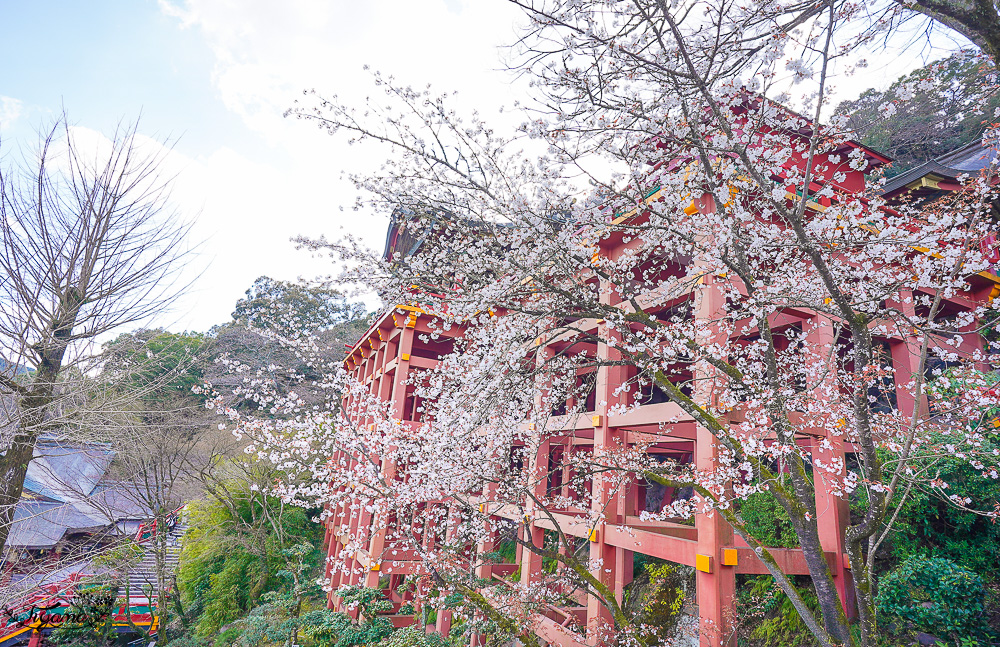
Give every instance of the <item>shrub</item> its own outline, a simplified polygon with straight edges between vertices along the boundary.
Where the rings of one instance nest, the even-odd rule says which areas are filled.
[[[171,638],[169,643],[171,647],[212,647],[213,641],[199,638],[190,634],[186,634]],[[226,643],[224,647],[229,647],[230,643]]]
[[[1000,581],[1000,566],[996,557],[1000,552],[1000,524],[984,523],[982,517],[965,512],[938,497],[916,489],[904,504],[892,538],[891,556],[901,562],[911,555],[920,554],[948,559],[979,574],[988,581]],[[941,479],[949,484],[948,493],[982,502],[1000,501],[1000,482],[982,476],[981,471],[959,460],[945,459],[936,463],[935,470]]]
[[[984,621],[984,603],[986,591],[980,576],[948,559],[913,555],[894,570],[882,577],[876,602],[878,613],[908,629],[922,631],[942,638],[953,639],[986,635],[987,631]]]
[[[447,647],[449,643],[443,636],[433,633],[429,634],[413,626],[396,629],[390,636],[377,643],[382,647]]]
[[[637,560],[641,569],[626,592],[625,611],[639,624],[645,625],[648,629],[642,636],[648,644],[658,644],[675,632],[689,588],[690,568],[643,556],[644,560]]]
[[[215,647],[232,647],[239,639],[242,635],[243,631],[242,627],[227,627],[219,633],[211,644]],[[171,645],[176,646],[175,642],[171,641]]]
[[[748,579],[737,591],[737,619],[740,625],[739,634],[739,644],[763,647],[814,647],[817,643],[787,596],[771,576],[756,576]],[[815,613],[819,604],[812,588],[796,586],[798,592],[809,609]]]
[[[773,494],[768,491],[763,491],[752,494],[740,503],[739,513],[749,533],[764,545],[770,547],[792,548],[798,547],[799,542],[787,513],[778,503]]]

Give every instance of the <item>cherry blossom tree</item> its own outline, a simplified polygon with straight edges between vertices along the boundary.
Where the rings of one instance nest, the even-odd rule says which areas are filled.
[[[545,607],[586,595],[605,607],[605,623],[580,629],[588,639],[649,645],[652,629],[624,611],[596,556],[576,540],[567,523],[598,528],[611,511],[590,501],[609,501],[639,480],[693,492],[642,518],[662,522],[692,517],[720,520],[753,548],[820,644],[876,645],[879,627],[874,605],[874,561],[905,499],[916,488],[934,492],[973,514],[996,515],[982,503],[952,498],[934,466],[943,457],[960,457],[995,478],[998,472],[986,429],[998,403],[991,356],[980,333],[996,318],[989,296],[996,283],[980,250],[995,197],[993,167],[938,202],[886,201],[880,169],[888,160],[852,141],[844,115],[823,125],[833,67],[865,44],[858,7],[830,1],[809,16],[794,18],[779,3],[574,2],[520,3],[529,22],[520,50],[539,102],[516,136],[503,137],[477,116],[463,120],[442,97],[374,75],[385,96],[357,109],[315,95],[289,112],[331,133],[387,147],[388,160],[380,172],[354,178],[362,194],[356,207],[387,212],[417,245],[384,258],[353,241],[302,241],[349,261],[343,279],[376,289],[387,304],[407,304],[432,316],[426,339],[449,339],[453,349],[414,382],[423,407],[416,424],[403,423],[385,401],[343,372],[321,382],[342,403],[328,410],[304,407],[295,395],[282,399],[251,375],[244,388],[259,392],[260,416],[224,409],[261,458],[273,461],[288,477],[279,487],[288,500],[325,506],[335,526],[347,510],[367,515],[371,531],[391,534],[393,549],[420,555],[418,598],[442,606],[453,592],[464,597],[456,611],[535,645],[531,620]],[[819,614],[810,611],[780,563],[741,515],[742,500],[767,491],[788,514],[819,602]],[[586,416],[625,416],[654,399],[674,405],[658,433],[625,443],[611,439],[589,452],[566,452],[554,463],[549,452]],[[849,557],[853,585],[839,588],[820,537],[818,490],[860,509],[838,538]],[[540,580],[499,585],[480,576],[494,562],[498,536],[557,566]],[[712,449],[696,461],[664,460],[649,449],[681,419],[693,421]],[[589,376],[604,369],[622,378],[606,400],[592,402]],[[370,540],[343,527],[339,569]],[[950,366],[948,380],[962,380],[960,394],[943,387],[942,367]],[[567,488],[546,487],[555,472],[568,475]],[[853,632],[844,607],[857,606],[859,632]],[[498,521],[498,510],[514,510],[522,522]]]

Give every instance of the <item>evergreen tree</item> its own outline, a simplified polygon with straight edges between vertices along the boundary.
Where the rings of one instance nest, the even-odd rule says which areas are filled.
[[[994,121],[994,110],[1000,105],[996,69],[988,58],[972,50],[961,50],[944,59],[932,63],[896,80],[885,90],[868,89],[853,101],[844,101],[837,106],[835,114],[848,115],[848,126],[858,134],[861,143],[886,154],[895,161],[885,175],[893,176],[966,145],[982,135],[987,125]]]

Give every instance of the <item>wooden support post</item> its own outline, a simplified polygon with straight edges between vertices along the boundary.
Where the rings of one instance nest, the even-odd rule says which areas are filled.
[[[618,603],[622,603],[624,587],[632,580],[632,552],[607,543],[604,524],[600,524],[590,536],[591,573],[613,592]],[[627,380],[627,367],[618,365],[601,367],[598,371],[596,387],[597,401],[595,416],[593,452],[595,456],[624,442],[624,435],[609,422],[608,409],[619,402],[623,396],[616,394],[616,389]],[[591,505],[592,513],[605,519],[605,523],[619,524],[624,521],[624,498],[613,487],[609,478],[595,475],[592,483]],[[606,605],[594,596],[588,596],[587,619],[588,643],[601,644],[612,639],[608,632],[614,625],[613,618]],[[609,337],[621,338],[618,333],[611,333],[602,322],[598,327],[598,359],[608,361],[621,360],[621,352],[607,343]],[[616,294],[608,283],[602,281],[601,300],[609,304]]]
[[[701,647],[722,647],[726,645],[735,645],[734,637],[730,636],[730,627],[733,619],[729,616],[735,596],[735,582],[736,568],[722,565],[723,549],[733,545],[733,530],[719,514],[712,512],[708,514],[696,514],[695,525],[697,531],[696,590],[699,613],[699,634]],[[706,429],[698,427],[695,456],[696,469],[708,471],[714,469],[718,455],[714,436]]]
[[[493,521],[487,516],[484,521],[486,536],[485,541],[479,543],[476,548],[476,553],[479,557],[479,562],[476,567],[476,576],[487,581],[491,580],[493,575],[493,564],[485,560],[483,556],[496,550],[497,546],[497,533],[493,526]],[[490,482],[484,489],[482,498],[484,502],[483,513],[487,512],[486,506],[494,499],[497,485]],[[483,647],[486,642],[486,636],[474,631],[470,636],[469,647]],[[485,619],[480,612],[476,612],[477,621]],[[491,444],[490,451],[494,450]]]
[[[733,530],[718,513],[696,514],[695,525],[697,530],[696,589],[699,612],[699,638],[701,647],[719,647],[735,645],[735,637],[731,635],[733,601],[735,597],[735,582],[736,568],[722,564],[723,549],[732,546]],[[714,276],[708,275],[703,278],[702,284],[696,292],[693,313],[696,318],[709,322],[716,321],[723,313],[725,298],[718,286]],[[694,463],[699,472],[713,472],[718,462],[720,444],[710,431],[699,425],[697,428]],[[718,393],[715,370],[706,363],[695,367],[694,401],[704,406],[716,406]],[[715,330],[715,335],[725,334]]]
[[[815,479],[815,494],[819,537],[823,550],[834,553],[832,568],[835,585],[846,614],[850,618],[856,617],[856,604],[854,588],[846,554],[845,530],[850,524],[850,515],[849,502],[845,496],[838,496],[835,492],[834,481],[841,481],[846,474],[846,469],[842,467],[831,469],[814,469]],[[813,439],[813,461],[820,461],[825,465],[844,465],[845,454],[843,440],[839,437],[828,437],[830,447],[824,447],[823,439]]]
[[[383,397],[391,402],[391,415],[397,420],[403,420],[406,397],[406,384],[410,374],[410,361],[401,359],[403,355],[410,357],[412,353],[415,333],[415,329],[404,327],[400,332],[397,344],[393,347],[399,352],[397,366],[390,380],[385,380]],[[372,560],[380,560],[385,550],[387,530],[384,518],[372,532],[368,545],[368,552]],[[383,460],[381,466],[382,475],[387,482],[396,478],[396,465],[391,461]],[[365,587],[376,588],[381,572],[369,570],[364,579]]]
[[[903,339],[890,342],[891,359],[894,372],[897,408],[904,417],[911,417],[916,405],[920,416],[926,416],[928,412],[926,395],[915,394],[912,383],[915,379],[919,371],[921,340],[911,328],[897,331]],[[907,317],[912,317],[916,314],[913,301],[914,296],[912,290],[900,290],[899,301],[895,304]]]
[[[454,505],[450,505],[448,511],[448,521],[445,539],[446,546],[452,547],[456,539],[458,525],[460,521],[458,509]],[[441,608],[438,612],[435,625],[435,629],[441,636],[448,636],[451,630],[453,619],[453,611]]]
[[[540,440],[536,438],[536,449],[529,461],[529,483],[528,487],[532,489],[534,496],[544,499],[546,495],[548,464],[550,445],[548,438]],[[543,559],[541,555],[529,549],[524,549],[521,554],[520,566],[521,570],[521,584],[526,585],[539,581],[542,573]],[[534,525],[533,517],[537,507],[532,500],[528,500],[525,507],[527,518],[524,525],[525,532],[524,539],[532,545],[540,548],[544,547],[544,529]]]
[[[814,468],[814,482],[818,532],[823,549],[835,554],[832,567],[835,585],[846,614],[852,618],[856,615],[853,583],[847,564],[845,531],[850,522],[850,510],[847,495],[837,495],[846,473],[846,457],[842,435],[830,434],[825,428],[817,430],[804,430],[812,435],[812,456]],[[835,331],[832,322],[821,315],[816,315],[807,334],[807,345],[813,356],[806,359],[815,365],[814,374],[824,376],[824,380],[814,386],[815,398],[831,402],[839,396]],[[835,427],[835,421],[828,421],[827,427]]]

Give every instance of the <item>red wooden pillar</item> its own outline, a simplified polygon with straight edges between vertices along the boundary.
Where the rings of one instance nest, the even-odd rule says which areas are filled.
[[[521,542],[526,540],[525,526],[522,525],[517,531],[517,538],[521,541],[516,542],[515,551],[515,563],[519,565],[522,564],[523,556],[525,552],[521,543]]]
[[[355,544],[357,525],[357,511],[351,500],[343,505],[341,526],[343,530],[342,543],[346,540],[345,546],[350,547]],[[361,380],[367,385],[366,390],[371,391],[371,381],[374,376],[377,353],[372,350],[370,340],[365,339],[361,344],[363,361],[361,375]],[[352,586],[357,584],[357,576],[358,562],[355,554],[351,554],[343,560],[344,568],[340,581],[340,586]],[[358,425],[369,425],[374,421],[366,414],[354,422]],[[347,611],[353,618],[357,618],[357,609]]]
[[[529,430],[534,430],[526,442],[527,478],[526,488],[535,499],[544,500],[547,495],[549,457],[551,445],[547,436],[543,437],[543,430],[535,430],[534,423],[529,423]],[[518,560],[521,572],[521,583],[526,586],[541,579],[543,560],[542,556],[528,548],[522,548]],[[534,524],[534,516],[539,506],[528,496],[524,505],[525,517],[522,539],[534,547],[544,548],[544,530]],[[540,368],[554,354],[549,347],[541,344],[535,355],[535,365]],[[547,407],[545,400],[547,385],[541,385],[534,398],[534,406],[537,413],[543,414],[543,407]],[[540,344],[542,339],[535,342]]]
[[[624,550],[617,548],[606,543],[605,523],[593,529],[590,539],[590,558],[592,574],[620,598],[619,584],[624,581],[624,573],[619,572],[624,565]],[[599,643],[611,637],[603,633],[613,628],[613,619],[609,610],[594,596],[588,596],[587,619],[588,643]],[[599,475],[594,475],[592,487],[592,509],[596,514],[603,515],[608,522],[615,523],[619,521],[617,512],[617,497],[608,485],[607,480]],[[606,412],[600,415],[600,426],[594,427],[594,448],[595,456],[604,447],[612,444],[616,431],[608,427]],[[593,640],[593,636],[597,636],[597,641]]]
[[[731,635],[733,601],[735,597],[735,567],[723,565],[723,549],[733,545],[733,532],[731,527],[717,512],[695,514],[695,526],[698,532],[697,547],[696,593],[699,611],[699,639],[701,647],[721,647],[725,645],[735,645],[735,637]],[[696,290],[693,312],[695,318],[708,322],[716,321],[722,314],[726,300],[711,274],[703,277],[701,286]],[[694,462],[698,472],[713,472],[718,462],[720,445],[714,435],[704,427],[697,426]],[[695,367],[694,401],[704,406],[716,406],[718,396],[713,369],[706,364]],[[709,323],[710,330],[716,327]],[[725,334],[715,331],[716,335]]]
[[[970,360],[975,369],[982,372],[989,372],[991,369],[989,362],[985,361],[988,355],[987,348],[988,347],[983,336],[979,332],[982,322],[978,319],[973,322],[959,328],[958,332],[961,337],[961,341],[957,350],[960,356],[964,359]]]
[[[624,396],[615,394],[615,390],[627,380],[628,368],[620,365],[612,366],[602,366],[598,371],[596,386],[597,398],[594,421],[594,441],[593,450],[595,457],[624,441],[622,432],[613,426],[607,414],[608,408],[618,403]],[[606,544],[605,524],[600,524],[591,535],[590,548],[591,573],[613,592],[618,603],[622,603],[624,587],[632,580],[632,552]],[[592,481],[591,509],[597,515],[604,517],[605,523],[618,524],[624,523],[624,496],[612,486],[608,479],[596,474]],[[588,598],[587,613],[588,642],[598,644],[610,639],[610,635],[602,633],[613,628],[613,619],[609,610],[593,595]],[[621,360],[621,352],[605,343],[611,337],[621,339],[617,333],[610,333],[604,323],[598,325],[598,359],[604,361]],[[616,294],[608,283],[602,281],[601,292],[601,301],[610,305]]]
[[[814,468],[814,480],[819,538],[824,551],[834,552],[834,558],[832,566],[834,582],[846,614],[851,618],[856,617],[856,603],[853,583],[846,554],[846,543],[845,532],[850,523],[850,508],[846,495],[838,496],[833,485],[836,482],[842,483],[847,470],[844,466],[845,453],[843,439],[838,436],[832,436],[826,439],[813,438],[813,463],[820,461],[825,465],[823,469]],[[829,441],[828,447],[823,441]]]
[[[856,613],[853,582],[847,564],[845,531],[850,522],[849,501],[846,494],[837,495],[846,473],[846,455],[842,435],[828,433],[832,420],[822,427],[811,431],[815,497],[819,538],[824,551],[832,552],[835,556],[832,567],[835,584],[847,617],[854,617]],[[813,355],[806,360],[816,366],[815,374],[824,376],[823,380],[814,386],[814,396],[822,401],[832,402],[839,396],[835,331],[831,320],[816,314],[807,333],[807,347]]]
[[[703,647],[719,647],[736,643],[730,635],[731,618],[726,614],[731,613],[735,592],[735,568],[723,565],[723,549],[733,545],[733,529],[717,513],[711,512],[707,514],[696,514],[695,525],[698,532],[697,541],[697,553],[701,562],[696,573],[696,591],[699,614],[699,644]],[[715,437],[707,430],[699,426],[695,449],[695,463],[698,470],[711,471],[717,463],[718,452],[715,446]]]
[[[360,506],[354,513],[354,525],[355,529],[353,536],[358,546],[363,546],[368,550],[369,564],[364,564],[362,559],[356,562],[357,573],[352,577],[352,583],[371,588],[377,588],[379,576],[377,569],[373,572],[371,565],[377,563],[379,553],[374,555],[371,551],[371,542],[373,535],[372,524],[373,520],[371,512]],[[399,371],[387,373],[386,368],[395,355],[396,344],[389,341],[380,342],[377,352],[372,359],[373,366],[371,392],[383,401],[391,401],[392,387]],[[383,461],[382,471],[384,476],[386,469]],[[376,424],[382,424],[381,421],[372,421]],[[380,330],[379,337],[383,337]]]
[[[360,580],[360,571],[361,565],[358,559],[358,554],[354,552],[354,547],[358,545],[360,532],[359,525],[360,510],[356,504],[352,502],[350,514],[349,528],[347,534],[347,538],[353,554],[349,561],[350,569],[347,579],[347,584],[351,586],[359,584]]]
[[[455,505],[450,505],[448,512],[448,519],[445,542],[449,546],[453,547],[453,543],[456,539],[458,524],[461,522],[459,513]],[[435,630],[440,634],[444,636],[448,636],[451,630],[453,619],[453,611],[441,608],[438,612],[435,625]]]
[[[537,445],[529,464],[528,486],[534,496],[543,499],[546,495],[548,464],[550,445],[548,438],[542,439],[535,438]],[[529,549],[522,549],[520,564],[521,574],[521,584],[527,585],[537,581],[541,578],[543,559],[541,555]],[[539,548],[544,547],[544,529],[534,524],[534,515],[537,509],[537,505],[529,499],[525,506],[526,517],[524,527],[524,540]]]
[[[484,489],[482,499],[481,510],[485,515],[484,522],[484,528],[486,535],[485,541],[479,543],[476,548],[476,554],[480,558],[475,570],[477,577],[487,581],[491,580],[493,576],[493,564],[485,560],[483,556],[496,550],[497,546],[497,534],[494,526],[495,522],[489,515],[489,506],[495,495],[497,485],[490,483]],[[470,637],[469,647],[483,647],[486,643],[486,636],[474,631]],[[481,613],[477,612],[476,619],[481,620],[485,619]],[[494,449],[491,444],[490,449]]]
[[[913,383],[920,372],[920,358],[921,338],[916,335],[914,329],[905,328],[895,331],[903,338],[899,340],[891,340],[890,345],[891,360],[894,372],[897,407],[901,414],[907,418],[913,415],[915,405],[919,416],[926,416],[928,412],[926,396],[915,394]],[[912,290],[901,290],[896,304],[906,316],[913,317],[915,313],[913,301],[914,296]]]
[[[398,342],[393,346],[396,353],[397,364],[391,380],[386,382],[384,396],[391,400],[391,414],[395,420],[402,421],[405,407],[406,393],[406,385],[410,371],[410,359],[413,349],[415,329],[403,323],[398,333]],[[385,550],[386,537],[388,530],[385,526],[388,520],[380,520],[380,525],[373,530],[368,545],[368,552],[373,564],[377,564]],[[383,459],[381,467],[383,476],[388,482],[396,478],[396,464]],[[364,580],[364,585],[371,588],[377,587],[381,571],[370,568]],[[400,317],[400,322],[405,321]]]

